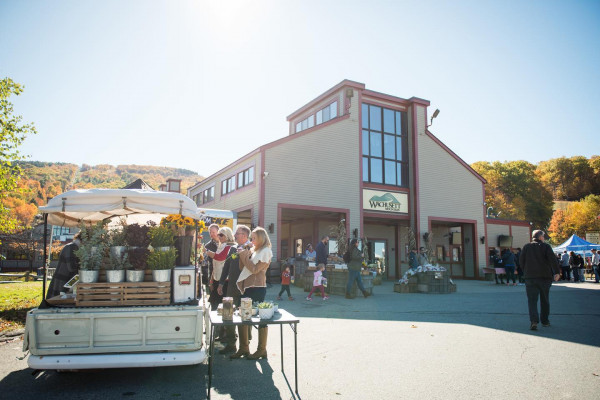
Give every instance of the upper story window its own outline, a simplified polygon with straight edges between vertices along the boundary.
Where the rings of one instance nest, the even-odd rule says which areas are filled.
[[[324,123],[338,116],[338,103],[339,102],[335,101],[327,106],[319,110],[316,114],[312,114],[303,120],[297,123],[295,131],[297,133],[307,129],[311,128],[316,125]]]
[[[380,184],[408,187],[408,180],[407,118],[404,112],[362,103],[362,163],[363,181]]]
[[[245,170],[238,173],[237,176],[237,187],[240,188],[247,186],[254,182],[254,166],[252,166]]]
[[[222,182],[222,190],[221,195],[224,195],[233,192],[236,188],[236,176],[234,175],[223,181]]]
[[[200,193],[194,196],[193,195],[193,199],[198,206],[212,201],[214,200],[214,186],[211,187],[204,190]]]

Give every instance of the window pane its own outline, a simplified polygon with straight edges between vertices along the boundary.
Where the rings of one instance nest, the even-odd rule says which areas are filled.
[[[363,103],[362,106],[362,127],[366,129],[368,129],[369,125],[368,110],[368,105]]]
[[[369,155],[369,132],[365,130],[363,130],[362,135],[362,154],[365,155]]]
[[[394,118],[394,111],[389,109],[385,109],[383,110],[384,122],[384,132],[393,134],[395,133]]]
[[[316,113],[316,123],[319,124],[323,123],[323,114],[322,110],[321,110]]]
[[[398,181],[398,186],[404,186],[407,184],[404,181],[402,174],[402,166],[401,162],[396,164]]]
[[[235,176],[229,179],[229,188],[228,188],[230,192],[235,190],[235,185],[236,179],[235,181]]]
[[[396,137],[396,148],[397,160],[403,160],[402,154],[403,156],[402,147],[402,140],[400,137]]]
[[[214,186],[210,188],[210,200],[213,200],[214,198]]]
[[[380,133],[371,132],[370,135],[370,155],[373,156],[380,157],[382,156],[382,152],[381,135]]]
[[[296,126],[296,132],[302,131],[301,130],[301,123],[297,123]]]
[[[383,135],[384,139],[384,157],[390,159],[395,159],[395,140],[396,136],[390,135]]]
[[[402,133],[402,113],[397,111],[395,112],[396,122],[396,134],[401,135]]]
[[[323,122],[327,122],[330,118],[330,111],[329,107],[327,107],[322,110],[323,112]]]
[[[312,115],[308,117],[308,128],[312,128],[314,125],[314,116]]]
[[[381,109],[380,107],[371,105],[369,108],[370,108],[369,119],[370,117],[370,129],[373,130],[381,131]]]
[[[227,181],[223,181],[222,184],[222,194],[226,194],[227,192]]]
[[[337,117],[337,101],[330,105],[330,118],[332,119],[336,117]]]
[[[382,178],[382,160],[380,159],[371,158],[370,161],[370,171],[371,175],[370,178],[371,178],[370,182],[377,183],[383,183]]]
[[[366,182],[370,181],[369,180],[369,160],[367,157],[363,157],[362,162],[362,180]]]
[[[254,167],[250,167],[248,170],[248,182],[251,183],[254,181]]]
[[[243,176],[244,172],[240,172],[239,174],[238,172],[238,179],[237,177],[238,183],[238,187],[242,187],[244,185],[244,181]]]
[[[393,161],[384,161],[385,167],[385,184],[396,185],[396,165],[397,163]]]
[[[304,130],[308,128],[308,122],[306,119],[301,122],[302,130]]]

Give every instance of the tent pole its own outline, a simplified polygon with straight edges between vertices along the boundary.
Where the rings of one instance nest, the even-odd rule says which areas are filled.
[[[44,237],[43,260],[43,287],[42,300],[45,300],[46,293],[47,277],[47,265],[48,267],[47,260],[47,226],[48,214],[44,212],[43,216],[44,222]]]

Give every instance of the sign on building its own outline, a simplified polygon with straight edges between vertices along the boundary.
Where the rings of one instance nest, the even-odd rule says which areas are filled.
[[[408,196],[406,193],[370,190],[368,189],[363,189],[363,210],[379,211],[408,214]]]
[[[586,240],[591,243],[598,244],[600,244],[600,232],[587,232],[586,235]]]

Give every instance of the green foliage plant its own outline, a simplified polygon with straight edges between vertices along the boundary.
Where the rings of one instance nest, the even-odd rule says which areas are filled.
[[[109,233],[110,239],[110,245],[114,247],[121,246],[127,246],[127,224],[122,220],[118,227],[113,228]]]
[[[157,225],[149,228],[150,243],[153,248],[168,247],[173,246],[174,242],[174,236],[173,232],[170,228],[166,226]]]
[[[129,255],[127,253],[123,253],[120,257],[112,253],[110,255],[110,263],[106,265],[106,270],[122,270],[131,269],[132,266],[128,259]]]
[[[81,243],[78,250],[74,252],[75,256],[79,259],[81,270],[98,270],[101,268],[105,253],[108,249],[107,233],[103,225],[100,221],[99,223],[89,226],[80,223],[81,235]]]
[[[271,302],[260,302],[257,307],[260,309],[266,309],[273,308],[273,303]]]
[[[147,260],[147,265],[149,269],[154,270],[160,270],[171,269],[175,266],[176,256],[177,254],[175,249],[172,248],[167,251],[154,251],[149,254]]]

